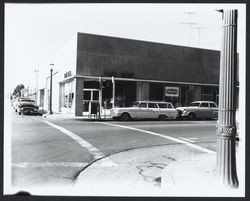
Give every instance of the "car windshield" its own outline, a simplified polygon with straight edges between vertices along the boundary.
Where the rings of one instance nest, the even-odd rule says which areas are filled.
[[[32,107],[37,108],[39,107],[33,104],[26,103],[25,105],[25,103],[20,105],[21,109],[23,107]]]
[[[132,108],[133,107],[138,107],[139,102],[133,102]]]
[[[198,102],[195,102],[191,103],[191,106],[197,107],[201,104]]]

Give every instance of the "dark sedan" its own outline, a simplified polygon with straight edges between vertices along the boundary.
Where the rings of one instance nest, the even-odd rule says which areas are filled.
[[[39,111],[39,107],[37,105],[30,103],[26,102],[28,103],[23,103],[18,106],[17,111],[19,115],[24,114],[33,114],[40,115]]]

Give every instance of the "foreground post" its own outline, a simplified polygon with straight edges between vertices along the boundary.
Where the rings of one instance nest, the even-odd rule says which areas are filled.
[[[216,173],[217,178],[221,184],[235,188],[239,187],[238,186],[238,181],[236,169],[235,143],[236,127],[235,119],[236,109],[236,85],[237,51],[237,10],[224,10],[223,13],[223,29],[222,46],[220,62],[220,72],[219,105],[219,109],[217,127],[218,127],[217,132],[218,137],[217,140],[217,150]]]

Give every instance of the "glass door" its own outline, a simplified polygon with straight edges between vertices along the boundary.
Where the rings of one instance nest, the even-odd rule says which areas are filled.
[[[97,89],[84,89],[83,100],[83,112],[89,112],[87,113],[91,114],[91,105],[96,104],[98,103],[99,99],[99,90]]]

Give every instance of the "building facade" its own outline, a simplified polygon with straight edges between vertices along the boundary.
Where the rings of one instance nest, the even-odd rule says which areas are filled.
[[[77,33],[59,53],[54,61],[55,65],[60,69],[58,74],[55,79],[53,86],[53,94],[58,97],[53,104],[57,111],[73,113],[78,116],[91,111],[91,103],[100,103],[101,109],[115,107],[125,107],[131,105],[133,101],[145,100],[166,101],[170,101],[176,106],[180,106],[187,105],[196,100],[209,100],[218,102],[218,94],[220,55],[219,51],[210,50],[186,47],[150,42],[96,35],[81,33]]]

